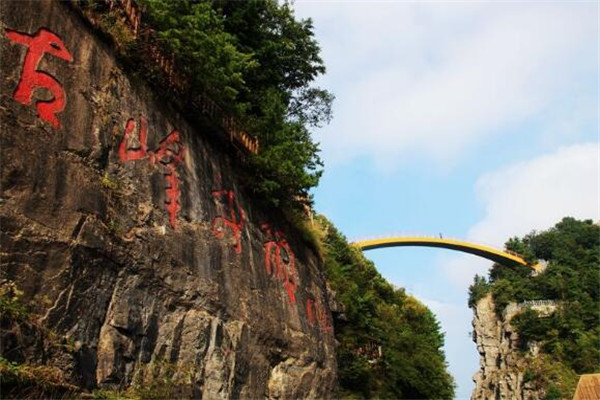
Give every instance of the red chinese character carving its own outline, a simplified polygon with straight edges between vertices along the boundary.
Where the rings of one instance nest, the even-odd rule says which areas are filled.
[[[235,244],[234,248],[236,253],[240,254],[242,250],[241,241],[241,234],[244,224],[245,215],[243,210],[237,201],[235,201],[235,196],[233,191],[229,190],[212,191],[212,196],[218,199],[227,196],[227,206],[230,211],[230,219],[229,220],[223,217],[217,217],[213,220],[212,231],[217,238],[222,239],[225,237],[225,233],[224,228],[226,227],[230,228],[235,239]],[[239,222],[236,213],[236,209],[239,216]]]
[[[164,139],[159,144],[158,149],[154,152],[149,152],[150,160],[151,164],[161,163],[167,170],[164,175],[167,183],[166,196],[168,201],[166,207],[169,217],[170,224],[174,230],[177,230],[177,215],[180,208],[179,199],[181,192],[179,189],[179,180],[176,167],[183,160],[184,154],[184,147],[181,145],[178,131],[173,131]]]
[[[147,151],[147,121],[144,117],[140,117],[140,126],[138,135],[139,147],[134,148],[130,148],[130,145],[133,140],[133,135],[136,125],[135,120],[129,119],[126,124],[124,135],[118,150],[119,158],[122,163],[130,161],[140,160],[149,157],[149,160],[152,165],[159,163],[167,170],[164,174],[167,185],[166,190],[166,209],[169,216],[169,222],[173,229],[177,231],[177,214],[180,209],[179,198],[181,194],[179,187],[179,178],[177,172],[177,167],[184,158],[184,148],[181,144],[179,134],[176,130],[172,132],[160,142],[158,148],[155,152]]]
[[[268,240],[264,245],[265,251],[265,267],[268,275],[274,274],[278,279],[283,281],[285,287],[291,304],[295,304],[295,294],[298,284],[297,270],[295,268],[295,259],[294,254],[283,233],[279,231],[273,231],[270,225],[266,223],[261,225],[261,229],[265,234]]]
[[[140,119],[140,126],[138,135],[139,147],[132,149],[129,147],[132,140],[133,133],[137,124],[134,119],[130,119],[127,121],[123,138],[119,146],[118,152],[119,158],[122,163],[129,161],[139,160],[145,158],[147,155],[147,120],[142,116]]]
[[[45,28],[41,28],[34,36],[7,29],[6,36],[12,41],[28,47],[22,69],[19,83],[13,96],[15,100],[25,105],[31,105],[33,92],[36,88],[43,88],[49,90],[53,96],[52,100],[44,101],[37,101],[36,106],[39,118],[52,124],[55,129],[59,129],[61,125],[55,114],[59,113],[64,109],[66,101],[65,93],[60,83],[53,77],[46,72],[37,70],[39,64],[45,53],[62,59],[71,62],[73,58],[60,38]]]
[[[317,324],[319,328],[322,332],[331,332],[332,328],[326,311],[324,307],[319,303],[312,299],[308,299],[306,302],[306,311],[307,319],[310,325],[313,326]]]

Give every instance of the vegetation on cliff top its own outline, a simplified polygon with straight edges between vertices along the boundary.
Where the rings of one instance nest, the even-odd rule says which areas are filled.
[[[246,131],[258,138],[260,145],[259,154],[248,156],[246,185],[269,204],[289,210],[299,209],[312,202],[308,191],[317,185],[322,173],[322,165],[318,146],[311,137],[310,129],[330,122],[333,94],[314,85],[315,80],[325,69],[310,19],[297,20],[289,3],[272,0],[235,1],[231,0],[196,1],[191,0],[139,0],[143,10],[143,21],[151,27],[165,53],[173,55],[177,72],[186,84],[184,97],[207,96],[215,102],[228,114],[236,117]],[[117,44],[121,54],[139,73],[154,83],[166,80],[160,69],[137,57],[140,44],[113,26],[120,25],[117,19],[102,28]],[[80,0],[85,7],[102,10],[102,3],[92,0]],[[171,93],[174,99],[182,96]]]
[[[548,316],[542,316],[534,310],[526,309],[512,319],[511,323],[517,329],[523,350],[528,349],[528,343],[536,342],[540,347],[544,357],[548,358],[548,362],[539,364],[539,368],[533,368],[526,374],[529,380],[543,380],[542,384],[550,398],[571,398],[574,387],[573,375],[578,374],[600,372],[600,307],[600,277],[598,267],[600,263],[600,227],[590,220],[582,221],[566,217],[552,228],[543,232],[534,232],[522,238],[512,238],[506,243],[507,248],[523,255],[530,260],[543,260],[547,262],[547,270],[534,277],[527,268],[510,268],[496,264],[491,268],[489,281],[482,277],[476,277],[470,288],[469,306],[474,307],[479,299],[491,291],[498,315],[511,302],[519,303],[530,300],[555,300],[558,305],[557,311]],[[553,382],[547,379],[548,367],[558,372]]]
[[[336,293],[336,300],[344,306],[344,316],[335,319],[335,336],[340,345],[337,352],[340,393],[335,397],[354,398],[452,398],[454,394],[454,380],[448,372],[443,351],[444,336],[434,315],[419,301],[385,281],[377,271],[373,263],[365,258],[360,250],[349,245],[344,236],[324,217],[320,216],[315,220],[322,232],[322,238],[328,282]]]

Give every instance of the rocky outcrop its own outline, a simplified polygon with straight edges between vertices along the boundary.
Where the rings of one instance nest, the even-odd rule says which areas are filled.
[[[275,211],[254,206],[229,155],[218,144],[208,139],[215,129],[191,124],[142,82],[134,80],[119,66],[111,51],[65,3],[50,0],[20,1],[1,2],[1,97],[0,101],[2,205],[0,212],[2,235],[1,278],[16,283],[39,326],[59,334],[67,344],[64,354],[45,356],[43,350],[31,353],[18,348],[2,347],[3,357],[61,368],[69,382],[85,388],[121,388],[136,384],[150,389],[155,382],[167,382],[171,397],[244,398],[331,398],[336,374],[329,294],[317,256]]]
[[[523,354],[519,347],[519,339],[518,334],[509,322],[523,308],[513,304],[508,306],[501,318],[495,313],[492,295],[488,294],[487,296],[479,300],[474,310],[473,327],[473,337],[480,355],[480,369],[474,376],[475,387],[471,399],[522,400],[536,400],[545,398],[544,392],[527,379],[526,373],[531,361],[537,355],[538,350],[534,343],[529,345],[528,353]]]

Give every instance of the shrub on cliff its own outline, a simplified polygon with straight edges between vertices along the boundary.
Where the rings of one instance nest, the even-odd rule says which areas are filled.
[[[65,378],[64,370],[53,364],[53,361],[68,358],[72,354],[73,346],[67,337],[62,337],[50,330],[42,327],[30,311],[30,307],[22,301],[23,292],[11,280],[1,279],[0,284],[0,341],[2,345],[0,349],[0,392],[3,399],[75,398],[82,390],[70,382]],[[26,362],[26,354],[31,351],[35,351],[38,359],[31,363]],[[44,366],[42,362],[49,364]]]
[[[346,240],[329,221],[320,216],[315,219],[322,232],[326,271],[329,283],[336,293],[336,300],[345,306],[344,318],[335,319],[335,335],[340,344],[338,352],[338,361],[340,390],[339,397],[378,398],[452,398],[454,394],[454,382],[448,372],[443,351],[444,336],[434,315],[416,299],[406,294],[403,289],[395,288],[381,277],[372,263],[364,257],[361,251],[349,245]]]
[[[272,204],[292,207],[310,203],[309,190],[317,185],[320,177],[322,164],[318,154],[319,148],[312,140],[309,129],[330,121],[333,96],[328,92],[312,85],[317,76],[326,71],[314,35],[311,20],[296,20],[291,6],[286,2],[280,4],[274,0],[246,1],[193,1],[143,0],[146,19],[156,31],[162,43],[174,56],[180,69],[188,77],[191,93],[206,93],[228,112],[237,116],[248,130],[260,140],[260,153],[250,158],[248,186]]]
[[[485,277],[476,274],[474,278],[474,282],[469,288],[469,294],[468,305],[470,308],[474,308],[479,300],[486,296],[490,290],[490,286]]]

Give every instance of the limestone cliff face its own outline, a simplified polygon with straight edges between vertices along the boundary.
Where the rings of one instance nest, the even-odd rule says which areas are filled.
[[[275,213],[251,205],[228,154],[205,139],[210,132],[192,126],[143,83],[133,81],[118,65],[111,51],[64,2],[50,1],[1,1],[1,97],[0,101],[2,190],[0,215],[2,228],[1,279],[16,282],[41,326],[65,337],[71,351],[60,353],[6,346],[2,349],[3,357],[25,362],[59,366],[69,381],[86,388],[126,386],[135,381],[144,383],[161,374],[168,374],[179,396],[217,398],[326,398],[332,395],[336,374],[329,296],[318,258]]]
[[[536,400],[545,398],[544,393],[540,388],[536,388],[533,383],[525,381],[525,373],[531,361],[537,354],[537,349],[533,344],[530,348],[529,353],[525,355],[519,351],[518,334],[509,322],[518,312],[520,308],[509,304],[501,319],[495,314],[493,296],[489,294],[478,302],[474,311],[473,326],[473,337],[480,355],[480,370],[474,375],[475,388],[472,394],[472,399],[523,400]]]

